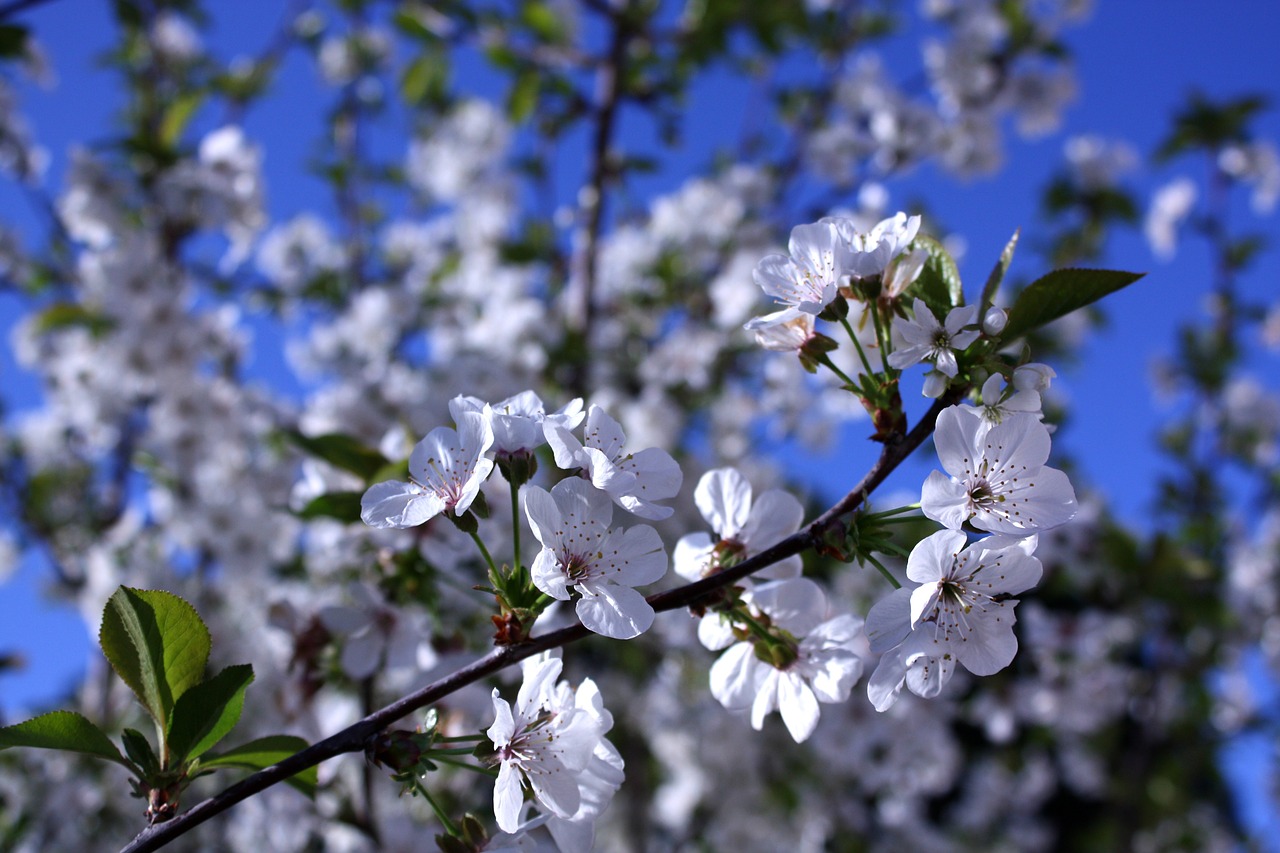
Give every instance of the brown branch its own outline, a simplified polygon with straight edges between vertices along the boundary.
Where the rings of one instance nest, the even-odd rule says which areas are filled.
[[[209,819],[225,811],[237,803],[300,772],[338,755],[363,751],[367,740],[394,722],[512,664],[536,654],[574,642],[591,635],[580,623],[513,646],[499,647],[466,666],[377,711],[345,729],[245,779],[165,823],[145,828],[120,853],[146,853],[160,848]],[[739,564],[698,581],[646,598],[656,612],[670,611],[698,603],[728,585],[781,560],[800,553],[820,543],[827,528],[860,507],[866,499],[932,432],[940,411],[960,398],[962,391],[954,389],[934,404],[909,433],[884,447],[878,459],[851,492],[795,534]]]

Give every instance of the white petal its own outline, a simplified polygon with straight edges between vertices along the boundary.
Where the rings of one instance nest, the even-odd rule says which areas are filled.
[[[709,471],[700,478],[694,494],[695,502],[703,516],[720,538],[735,538],[746,524],[751,511],[752,495],[751,485],[736,469],[727,467]]]
[[[917,583],[926,584],[949,577],[951,566],[956,556],[964,549],[967,539],[964,533],[954,530],[943,530],[934,533],[917,543],[908,557],[907,570],[907,577]]]
[[[902,643],[911,632],[911,610],[910,601],[912,589],[905,588],[895,590],[871,607],[866,618],[865,627],[871,650],[875,652],[887,652]]]
[[[826,598],[820,586],[808,578],[796,578],[763,584],[751,592],[751,604],[769,615],[774,624],[790,632],[797,637],[805,637],[826,618]]]
[[[530,569],[530,576],[535,586],[543,592],[559,600],[567,600],[571,597],[568,588],[568,577],[559,562],[556,553],[544,547],[536,557]]]
[[[583,597],[576,603],[576,612],[584,627],[596,633],[616,639],[630,639],[644,632],[652,625],[655,613],[642,594],[629,587],[610,584],[583,590]]]
[[[777,489],[767,491],[760,495],[751,509],[750,515],[742,528],[742,543],[749,544],[751,553],[757,553],[773,545],[797,531],[803,521],[804,510],[798,499],[786,492]]]
[[[713,553],[714,544],[710,536],[704,532],[695,532],[682,537],[677,543],[672,553],[672,562],[674,571],[686,580],[695,581],[702,578]]]
[[[820,712],[819,704],[811,688],[800,677],[783,672],[778,679],[778,704],[781,715],[788,730],[797,743],[805,741],[813,732],[819,720]]]
[[[932,471],[923,486],[921,497],[921,511],[927,517],[955,531],[959,531],[969,516],[968,497],[965,487],[941,472]]]
[[[367,525],[377,528],[402,528],[420,525],[444,510],[444,501],[434,494],[426,493],[415,484],[398,481],[388,481],[372,485],[363,495],[361,505],[361,518]]]
[[[745,709],[751,705],[756,693],[755,686],[757,674],[761,667],[767,667],[755,657],[751,643],[737,643],[722,654],[711,667],[709,682],[712,695],[724,706],[732,710]]]
[[[522,776],[511,762],[503,762],[500,766],[494,789],[494,811],[498,826],[505,832],[515,832],[519,825],[519,813],[523,803]]]

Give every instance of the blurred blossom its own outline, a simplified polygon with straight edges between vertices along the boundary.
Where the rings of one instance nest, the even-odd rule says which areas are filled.
[[[1191,179],[1182,176],[1158,189],[1153,197],[1144,222],[1144,232],[1153,252],[1161,259],[1166,261],[1172,258],[1176,249],[1178,228],[1191,212],[1198,195],[1197,187]]]
[[[1063,147],[1076,184],[1084,190],[1099,190],[1113,187],[1121,177],[1137,168],[1138,156],[1133,147],[1123,140],[1110,140],[1094,135],[1077,135],[1069,138]]]

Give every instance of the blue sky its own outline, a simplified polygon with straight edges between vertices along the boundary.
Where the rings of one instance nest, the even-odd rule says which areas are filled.
[[[1065,36],[1074,54],[1081,93],[1059,133],[1033,143],[1009,139],[1007,166],[995,177],[960,181],[927,167],[889,186],[894,204],[924,195],[942,222],[961,231],[970,248],[960,267],[972,294],[1015,227],[1031,230],[1039,223],[1038,190],[1062,162],[1062,144],[1069,134],[1090,133],[1127,139],[1141,154],[1152,150],[1167,131],[1170,118],[1193,88],[1217,99],[1263,92],[1273,105],[1256,125],[1261,136],[1280,141],[1280,8],[1274,0],[1235,0],[1210,7],[1201,0],[1098,0],[1092,19]],[[1161,462],[1153,447],[1154,430],[1166,411],[1150,390],[1149,373],[1154,358],[1170,352],[1176,326],[1198,316],[1212,265],[1200,246],[1184,245],[1171,263],[1156,261],[1136,233],[1114,240],[1109,266],[1149,272],[1143,281],[1109,300],[1110,325],[1091,340],[1077,369],[1061,372],[1058,388],[1072,401],[1075,422],[1059,436],[1060,447],[1078,459],[1085,480],[1108,494],[1118,518],[1145,527]],[[34,25],[60,81],[54,90],[25,89],[22,102],[39,138],[51,149],[55,187],[70,143],[99,141],[110,127],[119,96],[114,80],[97,66],[111,29],[105,3],[64,0],[45,4],[19,19]],[[23,673],[0,675],[0,710],[36,706],[76,682],[92,649],[79,617],[42,601],[40,568],[32,563],[0,590],[0,651],[19,651],[31,664]],[[246,129],[265,148],[270,212],[278,218],[327,202],[323,187],[287,177],[300,172],[318,128],[311,106],[321,91],[310,68],[296,56],[285,68],[270,109],[251,112]],[[219,23],[210,40],[215,49],[233,43],[240,50],[259,50],[285,4],[217,3]],[[738,105],[707,91],[690,113],[688,135],[695,140],[727,121],[739,122]],[[1246,295],[1274,300],[1280,291],[1280,252],[1271,252],[1241,284]],[[9,352],[0,353],[0,393],[20,406],[31,401],[32,385],[16,372]],[[1158,172],[1137,174],[1132,183],[1145,193],[1177,174],[1203,177],[1201,163],[1176,162]],[[1257,219],[1240,197],[1232,221],[1267,233],[1280,248],[1279,216]],[[0,188],[0,207],[7,222],[31,216],[33,211],[13,188]],[[795,459],[826,490],[845,485],[828,481],[832,458]],[[1011,274],[1029,278],[1043,272],[1032,252],[1023,250]],[[894,481],[902,489],[914,489],[933,462],[927,459]],[[6,340],[17,303],[0,296],[0,332]],[[682,180],[678,169],[647,183],[654,192],[674,189]],[[1277,356],[1273,353],[1255,365],[1258,374],[1278,384]],[[693,144],[682,156],[699,164],[702,156]]]

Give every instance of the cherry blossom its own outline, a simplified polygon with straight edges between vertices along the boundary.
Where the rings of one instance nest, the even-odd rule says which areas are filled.
[[[828,619],[826,598],[818,584],[801,577],[768,583],[744,594],[743,599],[757,613],[768,618],[769,625],[782,631],[790,653],[782,655],[778,666],[763,659],[753,642],[740,642],[730,646],[711,668],[710,683],[714,697],[730,710],[750,710],[752,728],[761,731],[766,715],[778,709],[791,736],[800,743],[813,733],[820,717],[819,704],[845,702],[864,665],[854,649],[863,621],[849,613]]]
[[[956,531],[968,521],[981,530],[1014,535],[1026,535],[1063,524],[1075,515],[1077,504],[1072,486],[1064,472],[1045,466],[1050,450],[1049,432],[1035,415],[1013,411],[992,427],[968,407],[953,406],[941,411],[936,422],[935,445],[945,474],[934,470],[927,479],[922,489],[921,508],[926,516]]]
[[[620,506],[639,517],[655,520],[667,518],[673,513],[673,509],[654,502],[672,497],[678,493],[683,478],[679,466],[667,452],[657,448],[650,448],[634,453],[622,452],[627,438],[620,425],[600,407],[592,404],[587,415],[584,440],[580,441],[564,423],[548,421],[544,425],[545,436],[553,451],[556,464],[563,469],[581,471],[597,489],[604,491]]]
[[[410,482],[390,481],[375,484],[366,491],[362,499],[362,518],[367,525],[379,528],[402,528],[420,525],[442,512],[465,513],[475,499],[481,484],[492,471],[495,462],[486,455],[493,443],[494,436],[488,412],[463,411],[458,413],[458,430],[442,427],[435,428],[414,448],[409,461]]]
[[[972,328],[978,321],[978,306],[962,306],[951,309],[944,323],[939,322],[923,300],[916,298],[914,302],[914,321],[896,317],[892,329],[894,351],[888,355],[888,363],[895,368],[904,369],[925,360],[932,361],[938,371],[953,379],[959,372],[955,351],[965,349],[980,337],[980,331]]]
[[[868,684],[868,695],[877,710],[884,711],[894,703],[904,683],[913,693],[929,699],[937,696],[950,678],[957,662],[976,675],[991,675],[1009,665],[1017,651],[1017,641],[1013,633],[1015,603],[1011,597],[1036,585],[1043,571],[1039,560],[1032,556],[1036,537],[989,536],[965,548],[966,534],[944,529],[919,542],[908,557],[907,576],[919,586],[898,589],[872,607],[867,617],[866,632],[873,652],[884,653]]]
[[[533,532],[543,547],[530,567],[534,585],[558,600],[571,600],[571,589],[578,594],[575,609],[583,625],[593,632],[619,639],[633,638],[649,628],[654,618],[654,610],[634,587],[655,582],[665,575],[667,556],[657,531],[646,525],[608,530],[614,508],[606,495],[578,477],[560,481],[550,492],[531,485],[522,490],[526,514]]]
[[[586,680],[578,689],[582,700],[575,695],[573,703],[567,703],[565,693],[559,692],[556,683],[563,664],[559,658],[543,656],[526,662],[523,680],[514,708],[494,690],[492,696],[495,720],[486,733],[494,745],[499,766],[494,792],[494,811],[499,828],[513,834],[521,824],[519,818],[524,800],[523,788],[527,784],[541,806],[557,817],[572,819],[584,805],[578,778],[586,771],[611,720],[604,712],[593,684]]]
[[[697,580],[724,566],[749,558],[796,532],[803,520],[803,507],[795,497],[781,490],[768,490],[754,500],[750,483],[735,468],[721,468],[704,473],[695,491],[695,501],[703,517],[716,533],[717,541],[705,532],[690,533],[678,541],[673,554],[673,569],[688,580]],[[793,555],[758,572],[756,576],[775,579],[798,576],[802,567],[801,556]]]

